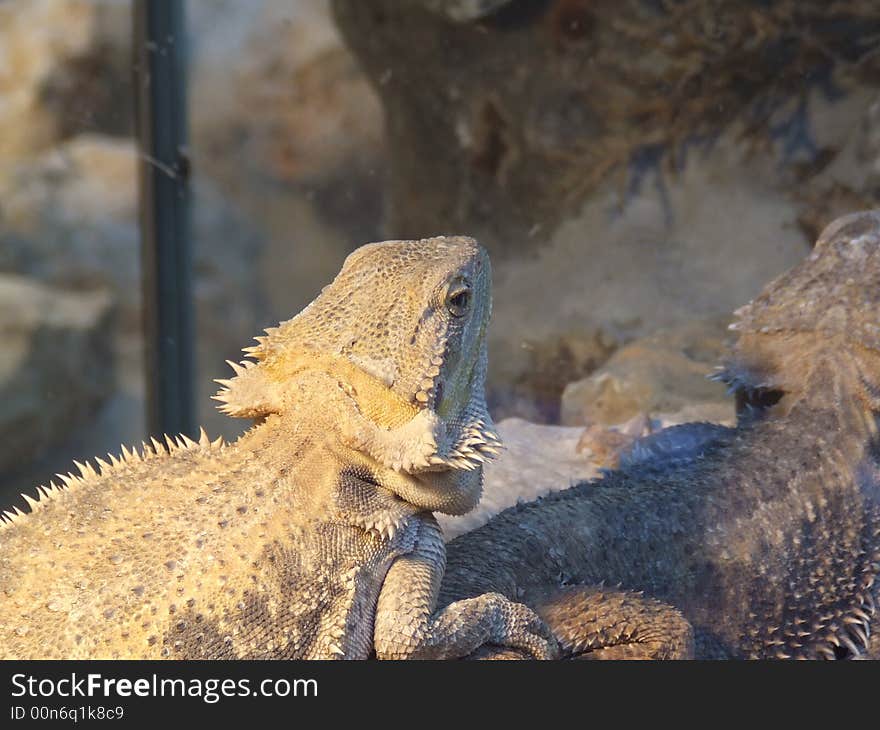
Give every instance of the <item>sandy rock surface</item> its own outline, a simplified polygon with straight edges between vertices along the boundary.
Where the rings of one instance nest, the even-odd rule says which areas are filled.
[[[693,414],[704,412],[714,415],[707,420],[729,421],[734,418],[733,406],[724,384],[709,380],[707,376],[721,361],[729,337],[727,316],[707,320],[697,320],[675,327],[662,329],[649,336],[635,340],[617,351],[599,368],[588,377],[567,385],[562,395],[561,420],[564,425],[591,424],[613,425],[624,422],[642,413],[674,414],[686,408]]]

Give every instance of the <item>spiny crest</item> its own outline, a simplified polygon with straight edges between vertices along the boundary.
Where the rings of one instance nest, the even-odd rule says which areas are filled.
[[[228,360],[226,362],[232,369],[235,374],[234,378],[214,380],[223,387],[212,398],[220,402],[219,410],[227,415],[244,418],[258,418],[280,410],[280,395],[277,384],[273,384],[272,380],[263,368],[256,367],[257,363],[252,360],[244,360],[238,363]],[[253,353],[249,356],[259,359],[265,358],[266,352]],[[254,348],[246,348],[246,352]]]
[[[742,333],[811,332],[845,336],[867,348],[880,351],[880,210],[855,213],[839,218],[827,226],[821,234],[812,253],[800,264],[771,282],[755,300],[735,312],[739,320],[730,328]]]
[[[53,481],[47,486],[38,486],[36,499],[25,493],[20,494],[33,514],[38,511],[49,502],[62,496],[70,489],[96,479],[117,473],[139,462],[170,455],[177,451],[193,449],[223,449],[226,444],[221,436],[211,441],[203,427],[197,442],[182,434],[175,438],[165,435],[166,445],[152,437],[150,445],[143,441],[141,451],[121,445],[119,457],[109,453],[106,460],[95,456],[96,469],[88,460],[82,462],[73,460],[80,473],[55,474],[56,478],[60,481],[60,485]],[[10,511],[0,513],[0,529],[10,526],[28,515],[15,507]]]
[[[360,527],[368,532],[372,532],[382,540],[390,542],[395,536],[406,520],[394,514],[390,511],[382,511],[374,514],[365,516],[355,515],[352,516],[352,521]]]

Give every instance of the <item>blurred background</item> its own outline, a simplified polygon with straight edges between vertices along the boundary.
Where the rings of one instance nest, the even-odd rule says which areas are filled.
[[[231,439],[248,425],[219,415],[210,396],[241,349],[264,328],[294,315],[335,275],[348,252],[368,241],[453,233],[474,235],[490,250],[495,274],[495,305],[490,346],[490,406],[495,416],[586,429],[626,423],[643,413],[667,423],[698,419],[731,422],[734,408],[721,387],[703,377],[718,361],[731,311],[754,296],[767,281],[805,256],[821,228],[839,214],[877,205],[880,198],[880,2],[784,0],[188,0],[186,4],[194,272],[197,422]],[[136,144],[133,137],[132,8],[128,0],[2,0],[0,15],[0,508],[78,460],[140,443],[146,432]]]

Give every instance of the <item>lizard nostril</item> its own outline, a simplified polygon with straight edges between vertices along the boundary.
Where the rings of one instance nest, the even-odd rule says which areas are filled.
[[[442,400],[443,394],[443,386],[442,382],[437,382],[434,388],[434,392],[435,396],[434,403],[435,407]]]

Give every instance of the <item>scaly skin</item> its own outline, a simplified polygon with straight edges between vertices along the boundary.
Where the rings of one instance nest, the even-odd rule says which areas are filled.
[[[542,621],[525,606],[495,594],[472,597],[435,611],[445,555],[433,509],[459,515],[475,506],[480,494],[483,464],[499,447],[484,400],[485,334],[491,306],[488,256],[471,238],[443,237],[421,241],[372,243],[351,254],[337,278],[299,316],[267,332],[217,396],[227,414],[256,419],[257,424],[234,444],[167,440],[97,465],[81,465],[82,477],[64,476],[65,486],[42,489],[29,514],[9,514],[0,529],[0,651],[3,658],[325,658],[448,658],[468,655],[488,641],[539,657],[555,656],[557,644]]]
[[[769,285],[753,303],[738,311],[738,341],[721,376],[735,388],[746,415],[735,430],[693,425],[657,440],[620,471],[502,512],[482,527],[447,544],[447,568],[439,605],[491,591],[531,603],[556,631],[571,620],[572,605],[552,596],[555,585],[615,583],[679,607],[695,629],[697,657],[766,658],[840,658],[878,655],[875,581],[880,565],[880,444],[877,427],[880,410],[880,211],[839,218],[823,232],[812,254],[801,264]],[[681,634],[681,624],[661,618],[659,628],[671,641]],[[614,640],[640,655],[639,642],[624,636]],[[614,619],[613,612],[594,626],[597,637]]]

